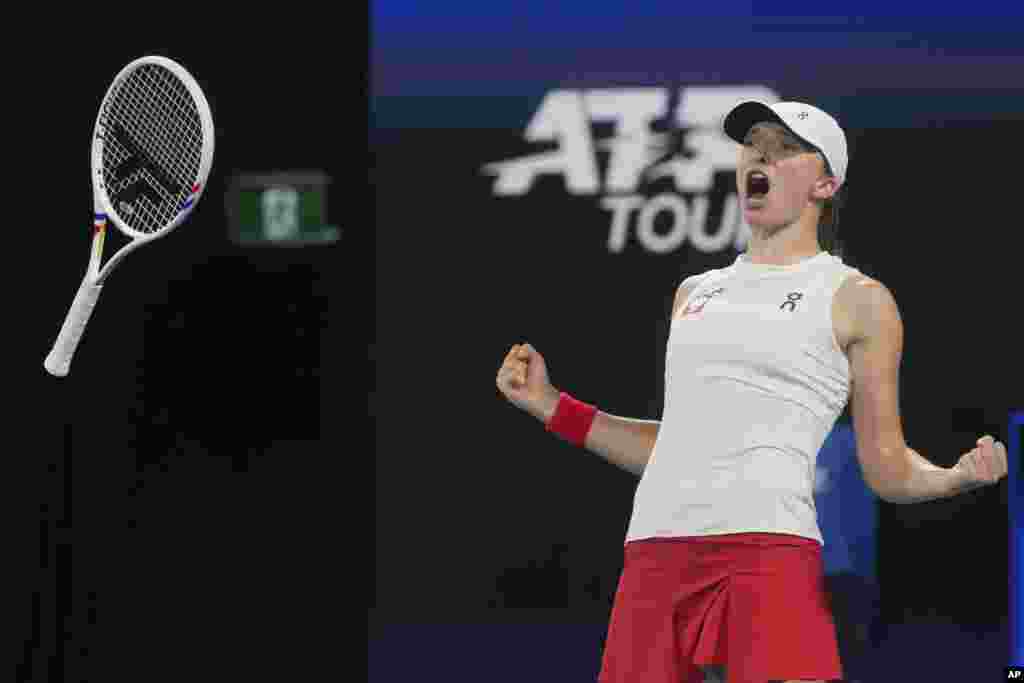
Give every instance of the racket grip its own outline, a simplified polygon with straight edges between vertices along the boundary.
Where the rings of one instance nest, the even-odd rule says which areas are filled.
[[[52,349],[44,361],[44,367],[51,374],[58,377],[63,377],[68,374],[72,358],[79,343],[98,299],[102,284],[96,284],[86,275],[82,282],[65,319]]]

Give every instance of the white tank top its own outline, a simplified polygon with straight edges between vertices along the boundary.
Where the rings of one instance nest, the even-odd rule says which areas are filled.
[[[833,333],[832,297],[847,276],[860,272],[825,251],[791,266],[755,265],[742,253],[731,266],[694,275],[683,281],[696,283],[684,307],[672,320],[666,352],[664,412],[655,446],[637,488],[626,542],[653,537],[698,536],[745,532],[776,532],[808,537],[823,543],[813,499],[817,453],[849,399],[850,366]]]

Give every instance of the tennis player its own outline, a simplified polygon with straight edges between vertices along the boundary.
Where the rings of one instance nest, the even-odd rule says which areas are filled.
[[[497,387],[510,402],[534,415],[551,432],[640,477],[625,541],[623,570],[614,600],[599,682],[616,683],[827,681],[843,678],[832,616],[823,589],[822,537],[817,522],[813,493],[817,452],[849,401],[861,468],[869,487],[886,502],[909,503],[947,497],[998,481],[1007,474],[1006,446],[986,435],[950,469],[934,466],[905,443],[898,404],[898,380],[903,340],[902,319],[891,291],[822,247],[833,240],[834,202],[847,174],[847,136],[832,116],[799,101],[766,104],[747,100],[730,110],[723,120],[724,132],[740,144],[736,180],[745,218],[752,232],[748,248],[730,266],[688,276],[677,288],[666,354],[664,412],[660,422],[610,415],[551,386],[544,357],[528,343],[513,345],[497,374]]]

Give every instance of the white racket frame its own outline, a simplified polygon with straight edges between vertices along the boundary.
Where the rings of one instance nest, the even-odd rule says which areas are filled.
[[[55,342],[44,362],[45,369],[54,376],[63,377],[69,373],[71,361],[80,341],[106,279],[128,254],[141,246],[167,234],[183,222],[194,209],[206,188],[206,183],[212,163],[215,137],[211,111],[205,96],[197,82],[183,66],[166,57],[151,55],[136,59],[122,68],[106,91],[94,125],[91,150],[91,176],[93,187],[94,215],[94,228],[89,265]],[[152,233],[144,233],[131,228],[115,210],[104,186],[102,165],[104,144],[101,117],[111,93],[137,69],[150,64],[162,66],[175,75],[185,86],[196,103],[201,123],[203,140],[199,170],[196,182],[199,186],[189,206],[177,213],[169,223]],[[116,252],[104,266],[100,267],[107,219],[132,241]]]

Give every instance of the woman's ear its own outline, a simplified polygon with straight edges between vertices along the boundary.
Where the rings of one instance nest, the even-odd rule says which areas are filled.
[[[840,184],[835,177],[826,175],[817,181],[812,191],[812,196],[818,200],[827,200],[834,196],[840,188]]]

